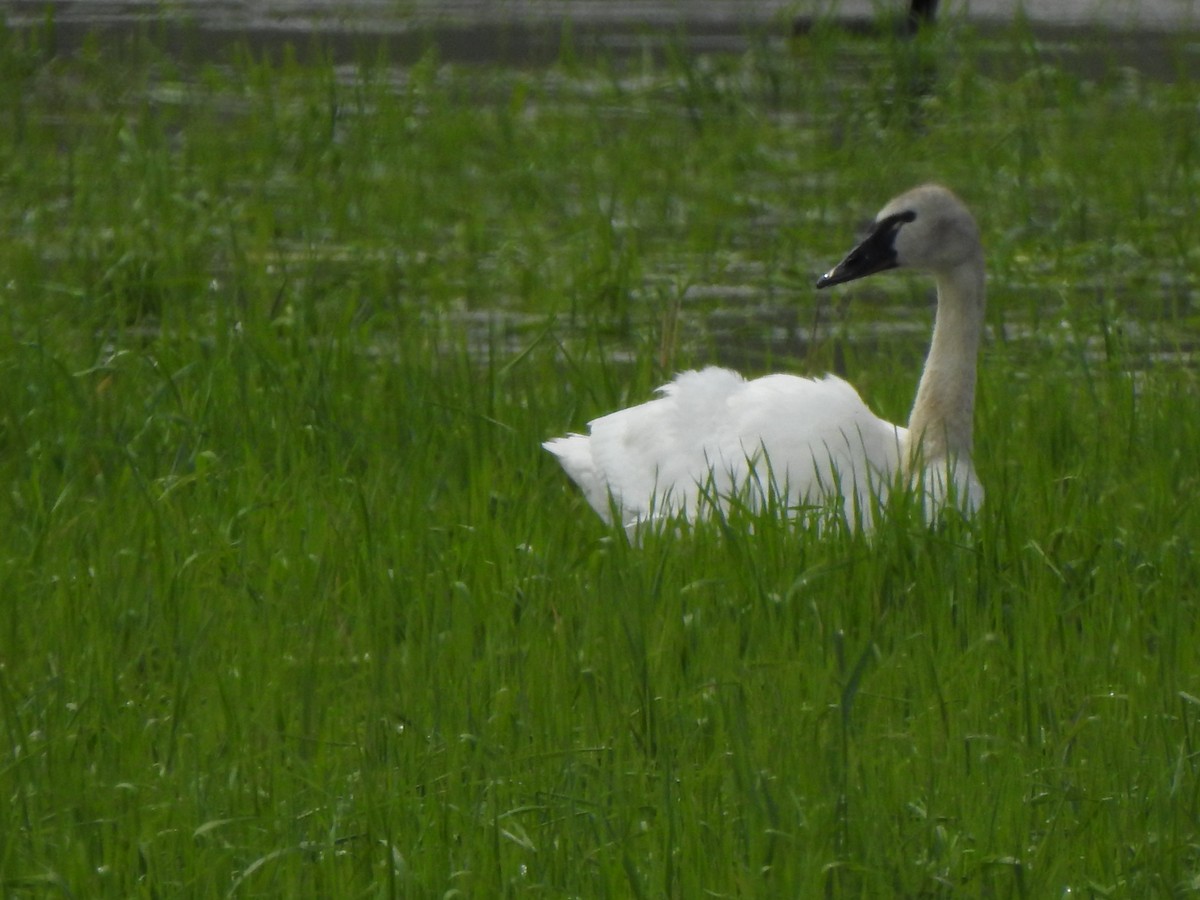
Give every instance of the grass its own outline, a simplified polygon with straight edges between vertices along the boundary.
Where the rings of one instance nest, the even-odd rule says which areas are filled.
[[[605,62],[569,56],[548,72],[447,67],[432,56],[399,71],[370,56],[351,69],[231,51],[214,62],[180,62],[143,36],[54,56],[36,34],[0,34],[0,576],[9,599],[0,608],[0,883],[6,896],[1183,897],[1200,891],[1198,596],[1200,393],[1194,368],[1200,175],[1194,82],[1152,83],[1122,69],[1089,81],[1047,61],[1027,35],[990,44],[961,29],[934,47],[860,47],[826,36],[799,50],[762,46],[742,56]],[[893,277],[818,299],[810,282],[852,245],[857,224],[897,191],[932,176],[955,186],[981,213],[993,276],[977,418],[979,472],[990,494],[977,523],[927,530],[902,511],[869,540],[741,514],[632,546],[592,515],[538,443],[648,393],[675,368],[733,359],[751,370],[845,371],[882,415],[904,419],[926,343],[927,284]],[[932,92],[906,97],[915,51],[939,60]],[[997,52],[1019,64],[1002,76],[988,64]]]

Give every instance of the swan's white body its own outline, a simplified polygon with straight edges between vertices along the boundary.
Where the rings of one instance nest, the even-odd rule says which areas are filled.
[[[873,512],[897,483],[910,483],[922,491],[927,516],[949,501],[969,514],[982,502],[983,492],[971,462],[975,368],[984,307],[982,250],[974,220],[958,199],[946,189],[929,184],[894,199],[879,213],[873,233],[817,284],[819,288],[903,265],[931,272],[937,281],[939,302],[933,340],[907,429],[874,415],[849,383],[832,375],[819,380],[779,374],[749,380],[720,367],[682,373],[659,390],[659,398],[591,421],[588,435],[572,434],[545,443],[600,516],[631,527],[651,519],[680,514],[694,519],[736,497],[754,507],[773,499],[791,511],[823,509],[862,527],[871,527]]]

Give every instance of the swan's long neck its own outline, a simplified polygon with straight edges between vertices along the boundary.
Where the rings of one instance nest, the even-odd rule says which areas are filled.
[[[973,412],[978,349],[982,331],[985,301],[983,260],[979,258],[953,269],[937,273],[938,304],[932,341],[909,420],[909,456],[912,463],[918,458],[926,464],[949,457],[970,459],[973,438]]]

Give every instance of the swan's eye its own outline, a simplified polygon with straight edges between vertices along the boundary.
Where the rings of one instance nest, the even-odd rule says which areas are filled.
[[[877,231],[886,231],[893,232],[899,228],[902,224],[913,222],[917,217],[916,211],[910,210],[906,210],[903,212],[892,214],[880,220],[876,225]]]

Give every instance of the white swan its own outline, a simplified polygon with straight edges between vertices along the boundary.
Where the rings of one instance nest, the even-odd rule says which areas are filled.
[[[820,289],[900,266],[931,273],[937,283],[938,303],[932,341],[907,428],[891,424],[874,415],[851,385],[835,375],[816,380],[778,373],[748,381],[732,371],[715,367],[681,373],[659,390],[660,398],[592,420],[589,435],[573,434],[544,442],[602,518],[610,522],[614,514],[628,529],[652,518],[677,514],[697,518],[736,495],[756,506],[772,495],[793,510],[819,508],[844,517],[848,523],[870,527],[872,510],[901,478],[922,492],[926,515],[931,517],[949,500],[968,515],[983,501],[983,491],[971,461],[976,364],[985,304],[983,253],[976,221],[960,200],[947,188],[930,183],[893,198],[879,213],[870,234],[815,285]]]

